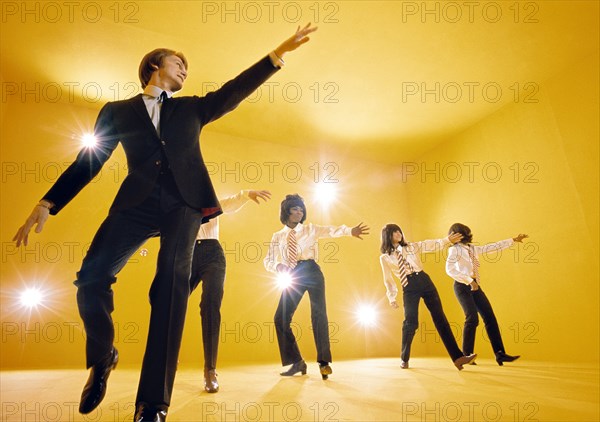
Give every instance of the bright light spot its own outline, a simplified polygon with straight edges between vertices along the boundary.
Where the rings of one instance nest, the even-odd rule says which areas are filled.
[[[97,141],[94,135],[87,133],[89,134],[84,134],[81,139],[83,146],[91,148],[95,147]]]
[[[373,306],[369,305],[359,305],[359,306],[355,313],[357,319],[362,325],[367,326],[372,326],[376,325],[377,319],[377,314]]]
[[[287,288],[291,285],[293,280],[291,274],[287,272],[282,272],[277,274],[277,283],[280,289],[282,289],[282,290]]]
[[[315,190],[315,200],[324,206],[329,206],[336,198],[336,187],[335,183],[326,183],[322,182],[317,184]]]
[[[23,307],[32,308],[36,307],[42,303],[42,292],[37,288],[28,288],[23,292],[21,293],[20,298],[20,302]]]

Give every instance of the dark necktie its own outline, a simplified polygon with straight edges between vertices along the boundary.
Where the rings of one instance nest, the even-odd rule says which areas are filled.
[[[150,117],[154,126],[159,134],[160,132],[159,126],[160,120],[160,111],[162,104],[168,97],[167,93],[163,90],[160,95],[156,98],[156,102],[152,104],[150,111]]]

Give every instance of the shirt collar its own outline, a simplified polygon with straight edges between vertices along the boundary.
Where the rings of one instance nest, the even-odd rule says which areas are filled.
[[[167,90],[166,90],[154,85],[147,85],[143,92],[143,94],[154,98],[158,98],[164,90],[164,92],[166,92],[168,98],[172,98],[173,94],[173,93]]]
[[[302,223],[298,223],[294,229],[293,229],[286,225],[284,227],[284,232],[288,233],[290,231],[294,230],[296,232],[300,232],[300,231],[302,227]]]

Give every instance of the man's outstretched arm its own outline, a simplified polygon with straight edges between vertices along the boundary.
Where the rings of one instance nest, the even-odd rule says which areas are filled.
[[[255,64],[241,73],[236,77],[223,85],[220,89],[208,93],[200,99],[198,111],[200,115],[202,123],[205,125],[219,118],[235,109],[242,101],[250,95],[279,70],[284,64],[282,57],[287,53],[294,50],[309,41],[308,35],[317,30],[317,27],[311,27],[310,23],[303,28],[298,27],[297,31],[290,37],[285,40],[265,57]]]

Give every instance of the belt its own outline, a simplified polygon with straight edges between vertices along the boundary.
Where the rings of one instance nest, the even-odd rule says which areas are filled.
[[[196,240],[196,244],[198,244],[208,242],[210,241],[215,242],[219,242],[219,240],[217,239],[212,238],[209,238],[205,239],[198,239]]]
[[[315,262],[314,259],[309,259],[305,260],[298,260],[296,265],[300,265],[302,263],[308,263],[313,262],[313,263]]]

